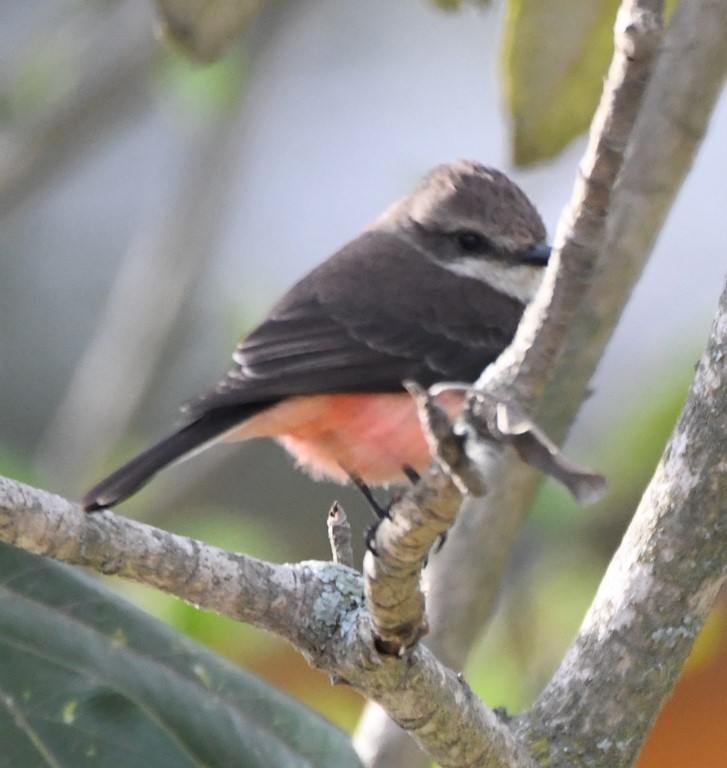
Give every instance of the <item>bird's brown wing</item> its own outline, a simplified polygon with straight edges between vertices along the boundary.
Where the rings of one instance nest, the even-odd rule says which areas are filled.
[[[274,401],[288,396],[313,393],[401,391],[404,379],[413,379],[425,386],[441,380],[473,381],[483,368],[498,356],[512,338],[524,306],[475,279],[461,277],[436,264],[394,235],[366,232],[294,286],[263,321],[236,349],[233,366],[217,386],[189,403],[184,409],[191,418],[233,404]]]

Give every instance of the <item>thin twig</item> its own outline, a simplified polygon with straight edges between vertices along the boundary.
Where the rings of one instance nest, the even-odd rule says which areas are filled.
[[[352,536],[350,524],[343,508],[336,500],[328,512],[327,524],[329,540],[332,550],[333,562],[348,566],[354,568],[352,542]]]

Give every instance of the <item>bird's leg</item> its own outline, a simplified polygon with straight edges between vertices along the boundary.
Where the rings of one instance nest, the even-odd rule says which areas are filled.
[[[404,474],[412,485],[413,485],[420,481],[421,477],[417,471],[412,467],[408,465],[403,465],[401,469]]]
[[[350,478],[364,497],[377,518],[378,522],[385,518],[389,517],[389,511],[391,504],[384,507],[380,504],[374,496],[369,486],[358,476],[350,474]]]
[[[349,477],[364,497],[377,519],[372,525],[368,527],[365,533],[365,545],[367,550],[371,552],[374,556],[378,555],[375,543],[376,532],[382,520],[389,516],[389,507],[383,508],[374,496],[369,486],[359,477],[349,472]]]
[[[359,477],[353,473],[349,473],[349,477],[365,498],[377,518],[376,522],[368,528],[365,534],[365,546],[372,554],[377,555],[375,543],[376,532],[382,520],[390,517],[390,511],[392,506],[401,499],[401,493],[394,493],[386,506],[380,504],[373,494],[369,486]],[[409,465],[402,465],[402,471],[411,484],[416,484],[421,478],[418,472]],[[442,533],[436,546],[435,552],[439,551],[447,536]]]
[[[352,473],[348,473],[351,480],[365,498],[377,519],[372,525],[368,527],[365,533],[365,543],[366,549],[376,556],[378,555],[375,543],[376,532],[382,520],[389,517],[391,502],[384,507],[378,501],[374,496],[369,486],[359,477]]]

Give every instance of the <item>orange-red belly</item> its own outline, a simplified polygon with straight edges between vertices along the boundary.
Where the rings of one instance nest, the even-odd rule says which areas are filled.
[[[223,437],[225,441],[245,440],[255,437],[272,437],[277,439],[314,478],[326,477],[339,482],[346,482],[352,473],[368,484],[386,484],[403,480],[402,467],[407,466],[422,474],[431,462],[431,457],[419,424],[414,403],[407,393],[366,394],[353,393],[300,396],[289,398],[254,416]],[[453,417],[460,411],[463,399],[462,393],[449,392],[438,397],[438,401]]]

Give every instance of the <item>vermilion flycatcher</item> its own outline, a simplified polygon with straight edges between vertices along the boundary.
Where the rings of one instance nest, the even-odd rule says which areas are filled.
[[[404,479],[406,470],[424,471],[431,460],[411,396],[403,390],[402,381],[413,380],[425,387],[440,381],[472,382],[510,343],[527,302],[534,296],[549,256],[542,219],[524,193],[502,173],[469,160],[436,167],[413,193],[393,205],[356,238],[297,283],[235,350],[233,367],[215,387],[183,407],[189,423],[108,476],[86,495],[82,505],[89,511],[109,507],[129,497],[162,468],[218,440],[233,441],[261,437],[276,437],[314,477],[327,477],[342,482],[353,477],[365,483],[384,484]],[[454,414],[462,405],[461,393],[441,395],[444,405]]]

